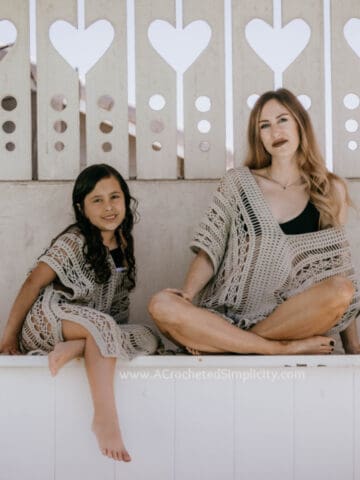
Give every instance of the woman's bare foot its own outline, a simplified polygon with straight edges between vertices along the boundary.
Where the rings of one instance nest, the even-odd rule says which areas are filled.
[[[319,336],[316,336],[305,339],[289,341],[280,341],[280,342],[284,348],[283,354],[323,354],[330,354],[334,349],[335,342],[333,338],[329,337]]]
[[[94,417],[92,429],[97,438],[100,450],[106,456],[115,460],[129,462],[132,460],[124,445],[116,414],[115,417],[109,415],[100,418],[98,417]]]
[[[70,341],[60,342],[56,344],[54,350],[48,354],[48,362],[50,371],[53,376],[57,374],[61,367],[71,360],[77,357],[83,356],[85,344],[85,340],[72,340]]]

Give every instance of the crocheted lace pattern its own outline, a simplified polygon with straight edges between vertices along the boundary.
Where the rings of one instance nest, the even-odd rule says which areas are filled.
[[[118,357],[125,360],[129,360],[137,355],[154,353],[158,345],[158,339],[153,333],[150,328],[142,325],[127,325],[129,310],[129,297],[125,272],[117,272],[115,265],[109,254],[109,260],[111,267],[111,276],[108,281],[103,284],[97,284],[93,272],[86,263],[83,253],[84,239],[78,231],[72,230],[60,236],[38,260],[46,263],[57,273],[57,280],[43,289],[27,315],[23,326],[21,338],[21,347],[24,352],[38,351],[44,353],[50,352],[58,342],[63,341],[61,320],[68,320],[80,324],[90,332],[104,356]]]
[[[327,334],[332,334],[342,330],[359,314],[360,298],[357,278],[354,271],[349,245],[344,228],[330,228],[315,232],[296,235],[285,235],[272,213],[255,179],[247,167],[241,167],[229,171],[221,181],[210,205],[194,235],[191,245],[193,251],[204,250],[209,256],[213,264],[215,275],[200,293],[198,300],[200,306],[216,311],[241,328],[248,329],[268,316],[274,309],[288,298],[327,278],[337,275],[345,276],[353,282],[356,291],[350,306],[338,323]]]

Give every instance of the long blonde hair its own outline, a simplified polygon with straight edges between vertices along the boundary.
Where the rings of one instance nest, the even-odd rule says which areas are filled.
[[[275,99],[291,113],[297,123],[299,135],[299,144],[297,157],[302,179],[306,183],[311,201],[320,213],[320,228],[335,227],[340,225],[339,216],[342,204],[342,200],[334,183],[339,181],[344,187],[347,205],[352,205],[347,186],[342,178],[327,170],[324,159],[319,149],[309,115],[295,95],[286,89],[281,88],[275,91],[268,91],[259,97],[251,112],[248,127],[248,151],[245,162],[246,167],[257,170],[271,165],[271,155],[265,150],[260,137],[259,120],[264,105],[270,100]]]

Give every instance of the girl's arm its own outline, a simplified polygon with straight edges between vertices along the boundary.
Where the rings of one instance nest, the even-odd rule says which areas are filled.
[[[196,256],[191,263],[187,274],[185,280],[182,290],[170,289],[166,289],[181,296],[187,300],[191,302],[196,295],[209,281],[213,277],[214,273],[213,265],[208,255],[204,251],[200,249]]]
[[[41,290],[56,278],[56,274],[45,262],[39,262],[37,265],[24,282],[15,300],[9,315],[8,321],[0,344],[0,353],[7,354],[19,354],[18,336],[21,330],[23,323],[28,312],[38,296]]]

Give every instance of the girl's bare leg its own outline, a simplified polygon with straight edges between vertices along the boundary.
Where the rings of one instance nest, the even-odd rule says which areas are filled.
[[[267,339],[286,340],[302,339],[318,335],[323,335],[335,325],[346,311],[354,294],[354,288],[352,282],[342,277],[336,276],[323,281],[317,284],[298,295],[292,297],[279,306],[276,310],[265,319],[254,326],[251,331]]]
[[[196,307],[185,299],[169,290],[165,290],[155,295],[151,300],[149,306],[149,311],[159,328],[168,338],[173,339],[177,343],[194,350],[211,353],[223,353],[227,352],[240,353],[279,354],[321,354],[330,353],[333,349],[331,343],[332,339],[328,337],[316,336],[303,340],[285,341],[268,340],[254,333],[240,329],[219,316],[205,309]]]
[[[69,340],[71,341],[60,342],[56,344],[54,350],[48,354],[48,358],[49,368],[52,375],[55,376],[62,367],[67,363],[73,359],[78,357],[82,357],[84,353],[85,344],[85,340]]]
[[[115,460],[131,461],[131,458],[124,445],[121,434],[115,400],[114,387],[113,387],[116,358],[107,358],[103,357],[95,341],[89,332],[80,325],[70,321],[62,320],[63,337],[67,340],[82,340],[85,342],[84,353],[86,369],[92,397],[94,409],[94,415],[92,427],[98,441],[100,449],[103,454]]]

